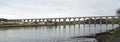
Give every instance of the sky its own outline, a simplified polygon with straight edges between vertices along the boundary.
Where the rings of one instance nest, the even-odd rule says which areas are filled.
[[[64,17],[74,17],[89,16],[115,16],[116,14],[116,10],[120,9],[120,0],[0,0],[0,18],[14,19],[18,18],[16,19],[27,18],[49,18]]]

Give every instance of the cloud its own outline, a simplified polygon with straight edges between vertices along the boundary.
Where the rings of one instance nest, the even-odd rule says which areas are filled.
[[[0,18],[10,19],[19,18],[20,18],[20,17],[13,15],[8,15],[0,14]]]
[[[91,16],[106,15],[115,15],[115,11],[119,6],[120,8],[120,5],[118,5],[120,1],[118,0],[4,0],[0,1],[1,2],[3,3],[0,3],[1,5],[0,10],[1,8],[0,13],[1,17],[2,15],[4,16],[8,16],[8,17],[5,17],[8,18],[12,18],[10,17],[9,17],[10,15],[13,17],[18,18],[42,18],[57,17],[66,17],[70,16],[72,17],[76,16],[74,17],[83,16]]]

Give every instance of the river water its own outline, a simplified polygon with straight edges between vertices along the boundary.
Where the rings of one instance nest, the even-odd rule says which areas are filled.
[[[109,25],[104,24],[100,25],[98,24],[95,26],[94,24],[88,25],[89,24],[84,25],[80,24],[81,25],[78,24],[76,25],[66,25],[62,26],[64,25],[58,26],[46,26],[32,27],[14,27],[4,28],[0,28],[0,42],[95,42],[95,39],[93,38],[73,38],[76,37],[81,36],[94,34],[97,33],[104,32],[109,30],[114,29],[119,26],[118,25],[118,24],[113,25],[111,24],[107,24]]]

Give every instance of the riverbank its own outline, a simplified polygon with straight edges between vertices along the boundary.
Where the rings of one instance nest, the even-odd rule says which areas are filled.
[[[99,42],[109,42],[113,39],[115,35],[120,29],[120,27],[116,27],[118,28],[111,30],[107,32],[99,33],[95,35],[95,39]]]
[[[99,33],[94,36],[84,36],[82,37],[89,38],[94,38],[99,42],[109,42],[113,40],[116,34],[116,32],[117,34],[119,30],[120,32],[120,27],[116,27],[118,28],[111,30],[107,32],[105,32]]]
[[[112,40],[110,41],[113,42],[120,42],[120,28],[115,34]]]
[[[117,27],[117,28],[106,32],[98,33],[94,35],[85,36],[73,37],[74,38],[94,38],[99,42],[110,42],[110,41],[114,42],[117,41],[113,38],[117,36],[115,35],[120,32],[120,27]],[[119,37],[120,35],[120,34],[118,35]]]

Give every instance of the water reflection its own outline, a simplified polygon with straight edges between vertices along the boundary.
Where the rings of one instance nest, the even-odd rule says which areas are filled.
[[[88,38],[70,38],[73,37],[81,36],[85,35],[89,35],[102,32],[105,32],[109,30],[113,29],[119,25],[115,24],[117,25],[107,24],[109,25],[104,24],[102,25],[96,24],[96,27],[94,24],[88,25],[90,24],[86,25],[88,24],[85,25],[79,24],[75,25],[66,25],[52,26],[46,26],[32,27],[14,27],[4,28],[0,28],[0,42],[18,42],[16,41],[21,42],[37,42],[48,41],[46,42],[52,41],[67,42],[71,42],[75,41],[76,42],[80,42],[88,40],[92,40],[90,39]],[[92,41],[93,40],[94,40],[93,38]]]

